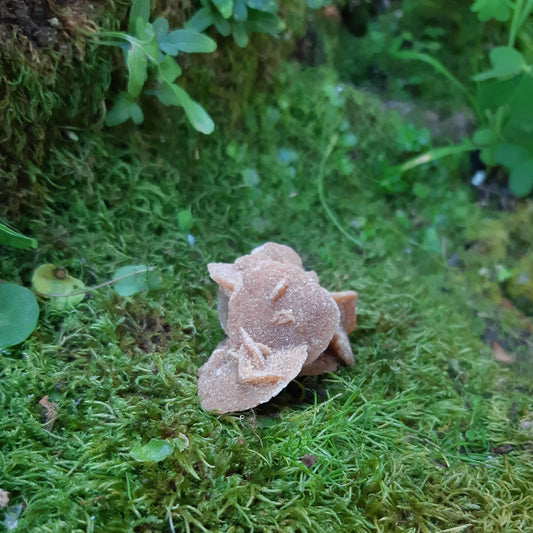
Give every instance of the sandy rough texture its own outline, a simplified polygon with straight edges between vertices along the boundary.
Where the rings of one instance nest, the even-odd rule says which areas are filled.
[[[219,286],[218,307],[220,323],[228,338],[219,344],[207,362],[199,369],[198,392],[202,408],[220,413],[245,410],[266,402],[276,395],[293,379],[299,375],[313,375],[335,371],[341,362],[353,366],[354,360],[347,334],[355,328],[356,322],[355,308],[357,293],[353,291],[331,293],[321,287],[316,272],[306,272],[297,253],[289,247],[273,243],[266,243],[232,263],[212,263],[207,266],[211,277]]]

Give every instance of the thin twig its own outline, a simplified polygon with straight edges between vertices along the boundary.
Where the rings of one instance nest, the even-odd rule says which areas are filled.
[[[142,270],[135,271],[113,279],[92,287],[88,287],[82,290],[76,291],[71,293],[63,294],[47,294],[34,291],[35,294],[42,297],[56,298],[63,297],[68,297],[80,295],[90,292],[95,291],[105,286],[112,284],[116,282],[138,274],[148,272],[155,270],[155,267],[149,267]]]

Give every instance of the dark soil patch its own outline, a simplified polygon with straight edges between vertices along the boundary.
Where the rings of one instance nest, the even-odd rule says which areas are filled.
[[[47,0],[3,0],[0,4],[0,35],[3,40],[6,36],[8,38],[15,32],[19,33],[27,38],[33,46],[40,48],[44,47],[52,41],[57,30],[54,27],[54,14],[50,8]]]
[[[16,35],[35,49],[42,49],[49,46],[57,48],[57,44],[64,44],[72,40],[73,35],[80,31],[84,34],[94,33],[98,29],[92,20],[99,1],[77,0],[72,1],[66,0],[0,0],[0,43],[9,43]]]
[[[116,329],[120,336],[124,336],[125,348],[131,350],[137,348],[146,353],[161,352],[166,346],[170,338],[171,328],[168,323],[161,321],[160,317],[151,314],[147,314],[136,317],[132,317],[131,315],[127,315],[123,323]]]

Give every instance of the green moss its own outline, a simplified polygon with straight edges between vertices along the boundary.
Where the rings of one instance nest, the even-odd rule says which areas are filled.
[[[61,264],[88,284],[106,280],[124,264],[153,264],[162,277],[162,289],[124,300],[107,287],[70,312],[59,313],[43,303],[38,329],[24,345],[9,350],[0,357],[0,488],[10,492],[10,504],[25,503],[18,527],[26,531],[309,531],[430,531],[455,529],[524,531],[532,527],[530,436],[519,424],[532,413],[531,385],[497,364],[481,339],[486,323],[471,308],[488,309],[485,299],[470,300],[466,278],[443,265],[441,256],[424,248],[419,222],[431,216],[410,198],[394,202],[381,195],[378,182],[383,162],[395,156],[393,121],[373,99],[349,87],[338,87],[335,75],[327,70],[306,70],[286,65],[268,94],[257,94],[242,115],[246,130],[224,134],[224,127],[208,139],[195,134],[179,122],[179,110],[171,110],[156,130],[123,130],[122,136],[81,131],[76,145],[55,149],[41,171],[52,186],[42,211],[26,224],[41,245],[36,253],[7,251],[1,263],[4,278],[28,284],[33,269],[42,262]],[[196,397],[196,373],[223,335],[216,314],[216,289],[205,269],[208,261],[229,261],[267,239],[293,245],[330,290],[358,289],[358,328],[351,337],[357,363],[334,374],[299,380],[270,403],[242,414],[217,417],[201,410]],[[137,463],[128,452],[153,438],[172,440],[175,452],[161,463]],[[37,402],[46,394],[57,403],[57,420],[49,433]],[[178,211],[192,209],[194,245],[178,229]],[[361,245],[348,241],[328,215],[319,196],[319,180],[324,184],[324,201],[341,227]],[[444,230],[459,233],[461,216],[452,216]],[[460,197],[463,208],[471,208],[467,195],[450,196],[449,203]],[[317,459],[309,468],[299,459],[307,454]]]

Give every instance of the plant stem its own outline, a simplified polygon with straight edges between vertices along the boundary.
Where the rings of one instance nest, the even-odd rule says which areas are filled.
[[[516,41],[516,36],[521,25],[522,21],[522,12],[523,0],[516,0],[514,7],[513,17],[512,18],[510,31],[509,35],[508,44],[509,47],[514,47],[515,39]],[[527,5],[526,8],[527,11]]]
[[[526,6],[525,6],[523,10],[519,21],[518,28],[520,28],[525,22],[533,10],[533,0],[527,0]]]
[[[444,76],[454,85],[466,95],[474,111],[479,118],[480,112],[476,102],[471,93],[464,84],[460,81],[438,60],[429,55],[424,53],[405,51],[395,52],[394,57],[401,59],[420,61],[430,65],[433,69]]]
[[[442,158],[447,156],[474,150],[476,146],[468,140],[461,144],[452,146],[435,148],[415,157],[394,168],[399,172],[403,174],[403,173],[413,168]]]
[[[362,245],[358,240],[348,233],[338,221],[335,215],[326,203],[324,193],[324,181],[325,165],[327,160],[331,154],[338,140],[339,134],[333,134],[321,160],[319,168],[317,186],[319,199],[323,208],[331,221],[344,236],[358,247],[362,249]]]
[[[85,288],[85,289],[65,294],[47,294],[34,291],[36,295],[43,297],[55,298],[75,296],[98,290],[103,287],[133,276],[142,273],[154,271],[156,267],[148,267],[148,268],[129,273],[114,279],[105,282],[92,287]]]

